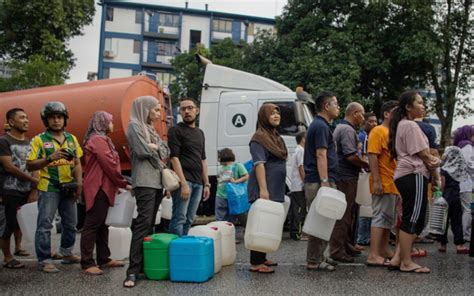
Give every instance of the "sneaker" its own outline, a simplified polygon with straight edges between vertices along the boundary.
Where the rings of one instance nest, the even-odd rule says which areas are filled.
[[[41,271],[45,272],[46,273],[58,273],[60,271],[55,265],[51,263],[46,263],[48,264],[40,265]]]

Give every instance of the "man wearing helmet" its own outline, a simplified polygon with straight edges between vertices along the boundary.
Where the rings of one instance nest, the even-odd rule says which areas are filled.
[[[40,177],[37,187],[39,193],[38,206],[38,221],[35,239],[35,249],[41,270],[48,273],[58,272],[59,271],[52,262],[50,233],[56,210],[60,213],[62,228],[60,252],[63,256],[62,264],[80,263],[80,258],[72,253],[75,241],[77,217],[76,208],[76,200],[80,197],[82,190],[82,169],[79,159],[84,154],[75,136],[65,131],[69,116],[66,108],[62,102],[48,102],[41,111],[41,117],[46,128],[46,131],[34,137],[31,141],[27,164],[27,168],[31,171],[40,170]]]

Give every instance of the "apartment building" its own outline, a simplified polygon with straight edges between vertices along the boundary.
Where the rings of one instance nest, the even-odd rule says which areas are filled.
[[[273,19],[219,12],[208,10],[207,4],[202,10],[188,8],[188,3],[183,1],[183,7],[175,7],[147,4],[131,1],[106,0],[102,2],[102,10],[98,75],[98,79],[125,77],[138,74],[143,71],[154,74],[163,86],[167,86],[173,79],[171,59],[182,52],[187,52],[199,43],[207,48],[227,38],[231,38],[237,44],[242,40],[250,44],[260,30],[266,30],[273,31],[275,22]]]

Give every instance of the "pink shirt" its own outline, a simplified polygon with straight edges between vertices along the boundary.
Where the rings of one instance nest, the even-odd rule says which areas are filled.
[[[417,124],[413,121],[403,119],[399,122],[396,137],[396,141],[395,146],[397,154],[397,167],[395,171],[394,178],[395,179],[411,174],[421,173],[428,178],[430,177],[430,172],[422,160],[417,154],[421,151],[429,148],[428,139]]]
[[[94,135],[87,142],[84,148],[85,161],[84,172],[84,181],[83,191],[86,207],[86,211],[92,208],[95,202],[95,198],[100,188],[107,195],[110,207],[114,205],[115,195],[119,187],[120,188],[125,188],[127,184],[126,179],[121,175],[120,160],[118,155],[110,146],[106,138],[102,136]]]

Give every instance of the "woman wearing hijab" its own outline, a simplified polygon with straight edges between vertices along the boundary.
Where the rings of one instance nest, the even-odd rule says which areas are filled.
[[[472,218],[470,208],[470,204],[472,201],[472,194],[474,187],[474,125],[466,125],[456,130],[454,137],[453,145],[461,148],[462,153],[469,169],[468,176],[460,184],[460,197],[463,210],[462,222],[463,224],[463,232],[464,240],[468,241],[471,240],[472,222]]]
[[[158,100],[152,96],[143,96],[135,99],[132,105],[127,133],[127,138],[130,150],[132,170],[132,185],[137,205],[138,215],[132,227],[133,232],[129,258],[130,263],[127,272],[127,276],[123,284],[124,287],[131,288],[135,286],[138,274],[142,272],[143,266],[143,239],[148,235],[152,233],[152,229],[158,209],[163,197],[163,187],[161,181],[161,171],[167,158],[169,157],[169,150],[165,143],[161,140],[154,127],[154,122],[160,118],[161,107]]]
[[[277,131],[277,128],[280,124],[280,111],[279,107],[273,104],[267,103],[262,106],[258,113],[257,131],[254,134],[250,142],[250,151],[254,165],[254,169],[250,175],[248,187],[249,194],[249,198],[252,202],[259,198],[272,200],[278,202],[284,202],[286,170],[286,161],[288,154],[286,146],[283,140]],[[266,254],[252,250],[250,253],[251,272],[266,273],[272,273],[275,271],[269,266],[276,266],[276,263],[266,259]]]
[[[116,192],[120,188],[131,189],[126,180],[121,174],[120,162],[118,154],[111,140],[107,135],[113,131],[112,115],[103,111],[99,111],[94,113],[89,123],[88,129],[86,133],[83,146],[85,158],[83,191],[86,209],[86,215],[81,237],[81,265],[85,273],[92,275],[100,275],[104,272],[98,267],[123,267],[124,263],[120,261],[111,260],[108,244],[108,227],[105,222],[109,206],[113,206]],[[97,260],[97,265],[94,261],[93,256],[94,246],[96,246]]]
[[[460,148],[455,146],[451,146],[446,148],[442,158],[441,175],[443,196],[448,203],[448,223],[451,224],[451,229],[454,236],[454,242],[457,254],[468,254],[469,250],[464,244],[462,218],[463,211],[460,196],[460,183],[469,176],[467,166]],[[446,227],[445,233],[439,237],[440,246],[438,251],[443,253],[446,252],[446,246],[448,242],[447,234],[448,232],[448,227]]]

